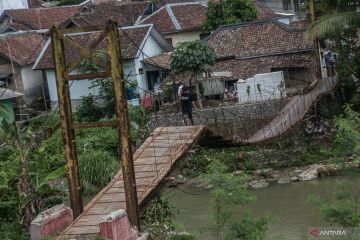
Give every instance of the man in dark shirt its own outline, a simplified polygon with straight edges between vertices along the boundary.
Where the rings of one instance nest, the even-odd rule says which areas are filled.
[[[191,123],[191,125],[194,125],[192,114],[192,110],[191,99],[190,89],[186,86],[182,86],[182,88],[180,91],[181,107],[182,111],[182,115],[185,125],[189,125],[187,120],[185,116],[187,115],[187,116]]]

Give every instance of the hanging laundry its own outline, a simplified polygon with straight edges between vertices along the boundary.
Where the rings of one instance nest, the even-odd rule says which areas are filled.
[[[145,96],[145,97],[140,100],[142,101],[140,101],[142,105],[146,108],[152,107],[152,99],[150,95],[149,95]]]

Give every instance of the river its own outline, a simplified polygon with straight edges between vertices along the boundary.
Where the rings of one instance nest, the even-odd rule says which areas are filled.
[[[274,184],[262,189],[252,190],[258,200],[247,208],[251,208],[255,216],[260,216],[268,213],[272,215],[274,219],[271,223],[267,235],[267,239],[301,240],[307,239],[309,227],[329,226],[321,218],[318,207],[307,204],[307,199],[309,194],[315,194],[327,199],[331,199],[337,181],[348,181],[347,187],[352,191],[357,191],[360,187],[360,175],[354,176],[345,176],[320,178],[312,181],[287,184],[282,185]],[[176,217],[177,229],[180,231],[185,230],[192,233],[199,239],[213,240],[214,238],[204,228],[209,225],[211,214],[211,192],[205,192],[199,195],[192,195],[180,191],[176,189],[166,189],[166,197],[169,197],[169,201],[177,210]],[[192,193],[200,191],[188,185],[181,185],[178,187]],[[234,216],[243,214],[245,207],[234,208]]]

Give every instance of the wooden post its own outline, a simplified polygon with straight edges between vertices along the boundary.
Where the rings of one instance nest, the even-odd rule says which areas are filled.
[[[113,81],[115,101],[116,120],[118,128],[118,132],[121,148],[120,160],[122,164],[122,168],[124,180],[124,185],[126,201],[126,206],[130,222],[132,226],[136,226],[140,232],[140,224],[138,204],[136,184],[133,159],[131,145],[129,138],[130,133],[129,126],[129,122],[127,102],[125,88],[125,84],[122,67],[121,59],[121,52],[117,22],[111,21],[107,24],[109,47],[109,53],[111,61],[111,76]]]
[[[72,129],[72,112],[69,89],[69,83],[65,80],[66,70],[66,64],[63,41],[60,37],[60,30],[54,26],[51,32],[52,38],[52,43],[54,55],[54,60],[56,76],[57,91],[59,103],[59,109],[61,121],[61,128],[64,147],[64,152],[66,163],[67,174],[70,203],[73,213],[74,219],[81,214],[83,210],[83,205],[80,184],[78,169],[78,164],[76,150],[74,129]]]

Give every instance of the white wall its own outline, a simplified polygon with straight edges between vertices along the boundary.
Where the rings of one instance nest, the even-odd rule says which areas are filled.
[[[0,0],[0,14],[4,11],[2,10],[13,9],[21,9],[28,8],[28,4],[27,0]]]
[[[271,8],[276,12],[283,12],[283,4],[282,0],[261,0],[259,1],[263,3],[267,6]]]
[[[137,59],[134,60],[135,64],[136,72],[137,76],[138,86],[143,89],[148,90],[148,85],[147,85],[145,68],[143,62],[142,62],[144,58],[155,56],[165,52],[165,51],[161,45],[156,41],[154,37],[150,35],[147,39],[142,49],[143,53],[141,53]],[[143,74],[139,74],[139,69],[143,68]],[[142,92],[141,89],[140,92]]]
[[[21,77],[23,86],[23,90],[25,94],[26,101],[29,103],[34,99],[43,95],[42,91],[43,81],[42,71],[36,70],[37,71],[32,70],[32,66],[30,64],[29,66],[23,67],[21,69]]]
[[[98,93],[98,88],[93,88],[89,89],[90,86],[91,88],[91,81],[89,80],[82,80],[78,81],[70,81],[69,83],[71,87],[70,88],[70,96],[71,100],[77,100],[81,99],[82,96],[86,96],[90,94],[95,95],[99,94]],[[51,102],[57,102],[58,100],[56,82],[55,74],[55,70],[46,70],[46,75],[49,92]]]
[[[251,78],[245,80],[239,80],[237,83],[237,87],[239,103],[258,102],[272,100],[280,99],[286,97],[285,85],[283,71],[267,73],[262,74],[258,74]]]
[[[79,81],[70,81],[70,94],[71,100],[80,100],[82,96],[87,96],[90,94],[94,95],[94,96],[98,95],[98,87],[94,88],[90,88],[92,85],[92,81],[94,80],[81,80]],[[49,93],[50,99],[53,102],[57,102],[58,100],[56,84],[55,72],[54,68],[50,70],[45,70],[46,74],[46,78],[48,86]],[[135,69],[134,60],[127,60],[123,62],[124,68],[124,76],[132,75],[127,79],[137,81],[137,79],[136,74],[134,77],[135,71]]]
[[[165,34],[164,37],[167,38],[171,38],[172,40],[172,45],[175,46],[179,43],[181,42],[190,41],[199,40],[200,38],[201,31],[193,31],[189,32],[182,32],[169,34]]]

